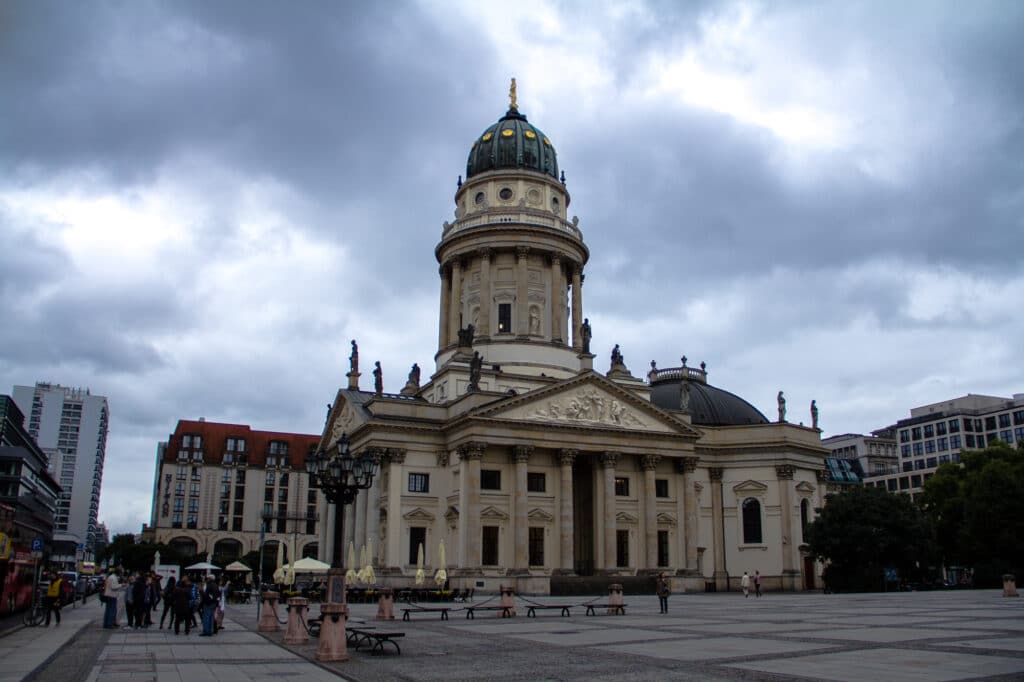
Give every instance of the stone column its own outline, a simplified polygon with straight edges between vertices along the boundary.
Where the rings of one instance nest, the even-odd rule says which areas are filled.
[[[460,522],[465,528],[465,568],[479,570],[481,563],[481,526],[479,518],[480,511],[480,475],[482,458],[486,447],[486,443],[476,442],[471,442],[459,448],[459,456],[463,463],[462,467],[466,472],[463,482],[466,490],[465,497],[466,501],[465,508],[460,516]]]
[[[781,512],[782,554],[782,573],[783,589],[795,590],[798,586],[798,580],[800,572],[797,566],[797,545],[794,541],[793,534],[792,482],[796,468],[791,465],[779,465],[775,467],[778,480]]]
[[[617,528],[615,494],[615,469],[619,455],[617,452],[606,452],[601,454],[601,462],[604,468],[604,570],[616,570],[616,532]]]
[[[558,253],[551,256],[551,281],[550,322],[551,326],[550,337],[553,342],[559,343],[563,342],[563,323],[564,311],[563,300],[565,291],[564,276],[562,269],[562,257]]]
[[[367,494],[358,494],[354,501],[349,507],[351,514],[346,520],[346,526],[354,526],[355,532],[354,538],[357,561],[362,561],[362,548],[366,545],[367,533]]]
[[[582,282],[582,269],[581,265],[573,264],[572,281],[572,346],[574,350],[578,352],[582,351],[582,346],[581,327],[583,319],[582,310],[582,294],[581,290]]]
[[[573,467],[574,461],[578,454],[577,450],[563,449],[559,451],[560,473],[560,531],[561,553],[561,565],[563,572],[574,572],[574,510],[573,487]]]
[[[722,486],[724,471],[723,467],[712,467],[708,470],[711,481],[712,495],[712,520],[714,543],[713,551],[714,565],[714,578],[717,590],[722,591],[728,590],[728,575],[726,571],[724,537],[723,497]]]
[[[641,457],[641,462],[644,478],[644,498],[643,503],[646,564],[643,568],[655,570],[658,566],[657,537],[657,518],[655,473],[657,464],[660,460],[660,456],[649,455]]]
[[[533,447],[528,445],[516,445],[513,452],[515,468],[514,527],[514,567],[517,572],[528,573],[529,562],[528,543],[527,488],[527,467]]]
[[[461,324],[462,298],[462,266],[461,261],[457,259],[453,259],[451,263],[451,291],[448,303],[449,316],[448,319],[448,342],[452,343],[458,338],[458,334]]]
[[[517,260],[517,315],[516,332],[518,337],[525,338],[529,336],[529,311],[528,300],[529,294],[528,281],[529,277],[528,268],[528,256],[530,248],[526,246],[517,246],[516,250]]]
[[[404,483],[404,463],[407,452],[397,449],[388,449],[386,453],[388,472],[388,517],[387,540],[388,548],[386,555],[390,563],[389,568],[398,571],[405,561],[402,554],[402,541],[406,530],[403,526],[401,499]]]
[[[695,574],[699,572],[697,547],[698,543],[698,525],[696,492],[694,488],[694,474],[699,458],[695,457],[684,457],[676,461],[677,470],[681,475],[682,487],[683,517],[684,549],[683,555],[685,572],[689,574]]]
[[[380,550],[380,518],[381,478],[379,474],[374,480],[372,485],[366,492],[366,534],[367,544],[371,546],[374,554],[368,558],[374,567],[379,567],[377,557]],[[369,453],[371,458],[379,464],[386,458],[386,451],[382,448],[375,448]]]
[[[449,329],[451,290],[451,280],[449,271],[446,266],[440,265],[439,272],[441,283],[440,310],[439,329],[439,336],[438,349],[444,349],[450,342]]]
[[[485,247],[477,251],[480,258],[480,266],[481,270],[479,290],[480,303],[478,324],[480,328],[475,330],[475,335],[482,338],[489,338],[491,330],[491,301],[492,297],[490,268],[492,253],[492,249]]]

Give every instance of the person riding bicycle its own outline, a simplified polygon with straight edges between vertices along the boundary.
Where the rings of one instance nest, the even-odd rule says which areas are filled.
[[[57,625],[59,625],[61,620],[60,612],[62,593],[64,582],[55,571],[50,571],[50,583],[44,598],[45,618],[44,627],[49,626],[50,622],[51,612],[55,615]]]

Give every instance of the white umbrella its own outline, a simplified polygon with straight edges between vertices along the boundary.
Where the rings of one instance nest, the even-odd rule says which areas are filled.
[[[355,568],[356,565],[354,543],[350,541],[348,551],[348,560],[347,558],[348,569],[345,575],[345,582],[349,585],[355,585],[357,581],[357,574]]]
[[[224,570],[230,572],[251,572],[251,569],[247,566],[239,561],[236,561],[226,566]]]
[[[299,573],[326,573],[331,565],[310,557],[306,557],[295,562],[291,567],[294,572]]]
[[[366,547],[364,543],[360,550],[360,558],[359,565],[360,567],[356,574],[357,580],[362,583],[366,582],[365,578],[366,552]]]
[[[445,568],[445,548],[443,539],[441,539],[439,547],[439,567],[435,574],[434,579],[439,587],[443,587],[447,580],[447,572]]]
[[[195,564],[188,566],[184,569],[187,571],[217,571],[221,570],[221,568],[211,563],[207,562],[200,562]]]
[[[368,585],[376,585],[376,578],[374,569],[372,565],[373,550],[372,541],[371,539],[368,543],[366,554],[366,564],[364,569],[364,582]]]
[[[423,543],[420,543],[418,549],[417,564],[417,568],[415,580],[415,585],[419,586],[423,585],[425,581],[424,560],[424,550]]]

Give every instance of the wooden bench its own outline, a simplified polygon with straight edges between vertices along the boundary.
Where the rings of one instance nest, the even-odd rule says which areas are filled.
[[[396,653],[400,655],[401,651],[398,643],[396,640],[405,636],[404,632],[387,632],[379,631],[370,627],[365,628],[355,628],[349,629],[348,643],[358,648],[364,644],[374,643],[371,649],[371,654],[375,655],[382,654],[384,650],[383,645],[388,642],[396,648]]]
[[[451,609],[451,607],[414,607],[410,608],[402,608],[403,614],[402,621],[410,621],[410,612],[440,612],[441,616],[441,620],[449,620],[448,613]]]
[[[604,608],[612,610],[614,615],[625,615],[625,610],[626,604],[586,604],[586,610],[585,615],[590,616],[596,615],[595,610],[597,608]]]
[[[561,609],[561,616],[566,617],[570,617],[570,608],[574,605],[529,605],[527,612],[527,617],[536,617],[535,610],[538,609]]]
[[[465,608],[467,613],[466,618],[469,619],[475,619],[475,615],[474,612],[478,610],[483,611],[502,611],[501,618],[509,618],[513,616],[512,610],[514,606],[467,606]]]

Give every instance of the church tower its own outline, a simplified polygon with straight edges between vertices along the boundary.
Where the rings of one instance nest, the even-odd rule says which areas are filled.
[[[468,157],[465,180],[461,179],[455,197],[455,223],[444,222],[442,239],[435,249],[441,282],[436,382],[478,353],[489,373],[498,368],[503,377],[484,375],[485,390],[504,390],[529,377],[567,378],[579,372],[584,352],[582,298],[583,269],[590,255],[575,217],[566,219],[570,199],[552,142],[519,111],[513,78],[508,112],[476,138]],[[465,382],[447,382],[449,388],[434,396],[434,400],[451,399],[464,392]]]

